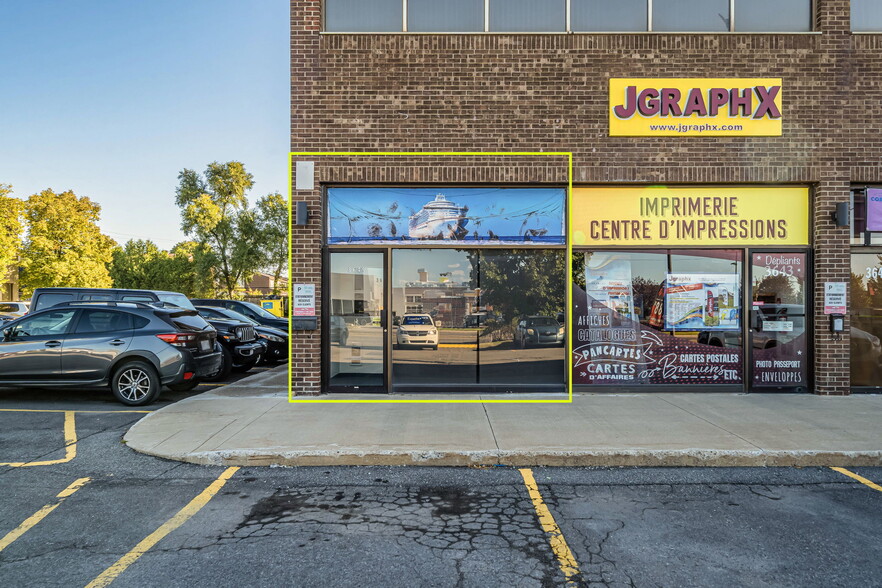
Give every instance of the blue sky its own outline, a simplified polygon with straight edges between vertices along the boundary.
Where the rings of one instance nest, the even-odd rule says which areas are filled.
[[[178,173],[183,167],[203,171],[211,161],[241,160],[256,179],[250,201],[271,192],[287,193],[287,156],[290,140],[289,5],[288,0],[1,0],[0,5],[0,183],[13,184],[14,196],[23,198],[46,188],[88,196],[102,206],[101,229],[121,244],[132,237],[153,239],[160,247],[168,248],[183,238],[174,197]]]

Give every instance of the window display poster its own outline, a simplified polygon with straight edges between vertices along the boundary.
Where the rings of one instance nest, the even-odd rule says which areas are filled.
[[[874,188],[867,188],[867,231],[876,232],[882,232],[882,189]]]
[[[674,331],[723,331],[740,329],[739,274],[678,274],[666,275],[665,298],[665,330]]]
[[[586,264],[586,292],[595,309],[603,307],[616,312],[621,319],[635,320],[634,300],[630,262],[625,259],[596,257],[601,261],[598,265]]]

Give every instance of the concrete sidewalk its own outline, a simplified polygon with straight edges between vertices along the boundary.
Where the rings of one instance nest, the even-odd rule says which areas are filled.
[[[576,394],[573,404],[352,404],[288,403],[286,388],[287,373],[283,366],[162,408],[139,421],[124,437],[129,447],[146,454],[193,463],[233,465],[463,465],[682,466],[882,466],[882,396],[819,397],[814,395],[685,393],[681,394]],[[321,398],[379,398],[375,396],[335,396]],[[394,398],[427,398],[414,395]]]

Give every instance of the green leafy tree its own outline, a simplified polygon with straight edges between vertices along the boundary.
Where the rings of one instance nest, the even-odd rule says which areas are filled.
[[[199,297],[213,297],[215,293],[212,281],[212,267],[216,261],[209,247],[190,241],[179,243],[170,251],[160,250],[152,241],[131,240],[122,247],[114,248],[110,272],[114,287],[123,288],[169,290],[183,293],[192,298]]]
[[[245,284],[261,265],[260,236],[256,214],[249,209],[246,193],[253,187],[253,177],[245,169],[243,164],[234,161],[225,163],[212,162],[203,175],[185,168],[178,176],[179,184],[176,193],[176,203],[181,210],[183,231],[201,245],[206,245],[213,253],[215,262],[214,275],[218,288],[231,298],[238,287]]]
[[[115,248],[112,253],[112,260],[109,271],[114,287],[120,288],[143,289],[158,289],[156,285],[157,281],[161,276],[161,257],[169,255],[161,250],[150,240],[132,240],[128,241],[124,246]]]
[[[273,284],[273,294],[278,294],[280,289],[279,282],[288,262],[288,227],[289,215],[288,204],[285,198],[279,193],[272,193],[258,200],[256,204],[260,234],[260,249],[264,266],[271,271],[274,279]]]
[[[28,293],[39,287],[63,286],[72,287],[108,287],[112,285],[107,266],[111,263],[114,241],[101,233],[97,223],[100,217],[100,206],[86,197],[77,197],[71,190],[58,194],[49,189],[31,196],[26,201],[24,214],[27,233],[22,252],[22,271],[20,281],[22,289]]]
[[[24,208],[24,201],[10,196],[12,189],[11,185],[0,184],[0,226],[0,282],[4,281],[8,270],[18,264],[19,257],[21,249],[23,228],[22,215]]]
[[[494,311],[502,316],[503,321],[509,322],[525,315],[544,315],[554,317],[565,310],[565,279],[566,273],[565,252],[561,250],[545,251],[525,251],[488,250],[478,253],[471,253],[471,287],[481,289],[481,305],[492,306]]]

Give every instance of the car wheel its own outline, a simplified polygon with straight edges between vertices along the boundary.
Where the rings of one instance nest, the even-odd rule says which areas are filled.
[[[232,356],[226,347],[221,346],[222,358],[221,367],[219,371],[214,374],[208,375],[204,379],[208,381],[222,381],[229,377],[232,369]]]
[[[144,361],[133,361],[126,363],[117,369],[111,380],[111,389],[117,400],[128,406],[139,406],[151,403],[159,396],[161,386],[158,375],[153,367]]]
[[[431,345],[431,349],[434,351],[437,351],[438,349],[438,345],[434,345],[432,347]]]
[[[259,361],[260,355],[252,360],[242,364],[236,364],[231,366],[231,371],[238,373],[243,373],[247,372],[253,368]]]
[[[196,378],[192,378],[191,380],[176,384],[172,384],[168,385],[169,389],[176,392],[185,392],[189,391],[193,389],[199,384],[199,380]]]

